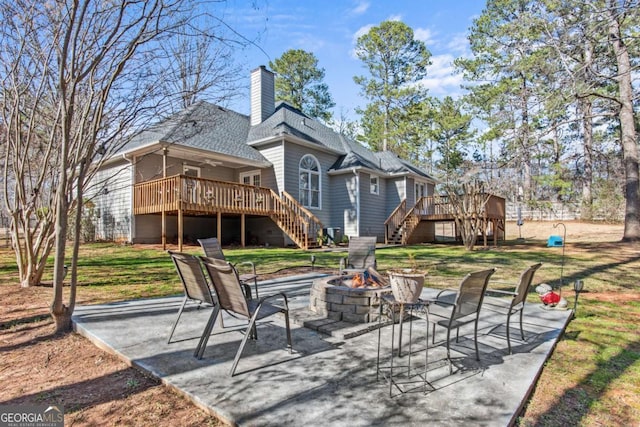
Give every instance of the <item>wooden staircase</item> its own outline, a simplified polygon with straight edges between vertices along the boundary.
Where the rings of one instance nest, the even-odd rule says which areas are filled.
[[[306,250],[320,247],[318,240],[322,236],[323,226],[319,219],[304,207],[288,193],[283,191],[281,198],[272,190],[271,190],[275,208],[270,217],[287,235],[293,242],[301,248]]]
[[[408,243],[408,240],[420,223],[421,219],[419,213],[426,202],[426,198],[422,197],[414,207],[409,210],[406,207],[406,199],[402,201],[399,205],[385,222],[385,243],[392,244],[404,245]]]

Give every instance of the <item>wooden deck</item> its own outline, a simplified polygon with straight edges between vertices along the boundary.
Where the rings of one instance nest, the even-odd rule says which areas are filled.
[[[455,222],[454,206],[444,196],[427,196],[421,198],[412,208],[408,208],[404,199],[385,222],[385,242],[389,244],[410,244],[431,241],[435,241],[435,233],[434,222]],[[488,230],[492,231],[495,244],[501,232],[504,237],[504,232],[506,213],[506,202],[504,198],[490,194],[488,200],[481,213],[485,225],[484,240],[484,245],[487,245]],[[425,223],[429,223],[425,228]]]
[[[268,188],[180,175],[139,183],[134,186],[134,215],[153,214],[162,214],[162,243],[166,246],[166,215],[178,215],[178,245],[182,249],[183,216],[217,216],[218,236],[221,235],[221,215],[240,214],[242,227],[241,234],[244,247],[244,221],[246,215],[263,216],[271,218],[300,248],[307,249],[318,246],[318,238],[322,233],[323,225],[315,215],[298,203],[295,198],[284,192],[280,195]],[[453,207],[446,198],[429,196],[421,198],[415,206],[408,208],[405,200],[398,206],[385,222],[385,242],[391,244],[410,244],[431,241],[435,238],[434,222],[455,221]],[[492,231],[495,244],[501,232],[504,236],[505,216],[505,199],[491,194],[481,214],[484,222],[484,244],[487,245],[487,235]]]
[[[176,175],[170,177],[134,184],[133,204],[134,215],[151,214],[163,214],[162,243],[166,245],[164,215],[178,215],[178,232],[179,246],[182,247],[182,216],[191,216],[214,215],[218,216],[218,236],[220,236],[220,215],[225,214],[239,214],[243,219],[244,229],[244,215],[269,216],[296,244],[305,249],[317,245],[317,235],[322,232],[323,225],[311,212],[302,206],[292,197],[285,192],[281,196],[269,188],[247,185],[236,183],[192,177],[183,175]]]

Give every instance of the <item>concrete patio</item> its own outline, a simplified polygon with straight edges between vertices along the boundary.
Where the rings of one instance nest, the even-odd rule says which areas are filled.
[[[572,311],[546,310],[538,303],[528,304],[525,311],[525,341],[521,341],[517,326],[511,333],[513,354],[507,354],[504,322],[506,317],[483,309],[479,333],[481,362],[475,360],[472,327],[460,330],[460,341],[452,344],[453,374],[449,374],[442,328],[436,329],[436,344],[429,343],[427,385],[413,373],[424,372],[426,322],[416,318],[412,324],[412,363],[416,368],[406,380],[417,381],[401,386],[405,393],[387,383],[392,328],[389,324],[380,330],[382,376],[376,380],[379,330],[338,322],[331,326],[332,336],[301,325],[312,317],[307,310],[311,282],[319,275],[309,274],[259,283],[261,296],[283,291],[287,293],[292,314],[293,354],[287,352],[283,317],[266,319],[258,328],[259,341],[249,341],[234,377],[228,375],[242,335],[231,327],[239,323],[227,314],[224,318],[225,331],[217,325],[201,360],[194,359],[193,352],[210,312],[208,308],[196,309],[194,305],[184,311],[171,344],[166,342],[183,296],[129,301],[76,308],[74,318],[75,330],[96,344],[157,377],[189,398],[196,404],[232,425],[251,426],[356,426],[391,425],[414,426],[433,425],[452,426],[465,425],[504,426],[512,424],[529,396],[544,365],[571,316]],[[395,369],[408,361],[409,326],[403,334],[403,358],[394,358]],[[421,297],[433,296],[435,291],[426,287]]]

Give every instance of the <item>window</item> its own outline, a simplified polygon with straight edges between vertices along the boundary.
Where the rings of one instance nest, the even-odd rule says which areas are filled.
[[[313,208],[320,208],[320,168],[317,159],[311,155],[306,155],[300,160],[299,167],[299,201],[303,206]]]
[[[370,178],[370,192],[373,194],[379,194],[379,179],[377,176],[373,176],[373,174]]]
[[[194,177],[200,177],[201,171],[201,169],[202,168],[185,164],[183,166],[183,174],[187,176]]]
[[[261,178],[260,171],[258,170],[253,170],[255,171],[251,171],[240,173],[239,178],[240,176],[240,182],[243,184],[256,186],[260,186],[261,184]]]

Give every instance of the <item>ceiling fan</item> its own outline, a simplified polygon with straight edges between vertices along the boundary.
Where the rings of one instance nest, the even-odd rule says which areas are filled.
[[[221,161],[219,161],[211,159],[205,159],[200,162],[201,165],[204,164],[214,167],[216,167],[221,165],[224,163]]]

